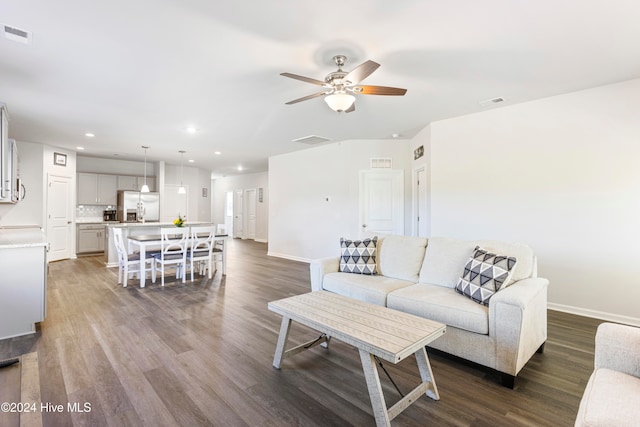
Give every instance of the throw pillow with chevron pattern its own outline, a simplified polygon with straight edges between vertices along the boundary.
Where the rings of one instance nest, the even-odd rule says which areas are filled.
[[[343,272],[370,275],[376,275],[376,264],[377,236],[361,240],[350,240],[342,238],[340,240],[341,251],[339,271]]]

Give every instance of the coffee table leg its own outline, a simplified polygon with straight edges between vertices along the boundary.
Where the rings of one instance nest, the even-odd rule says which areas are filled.
[[[284,357],[285,351],[285,346],[287,341],[291,323],[291,318],[284,316],[282,320],[279,336],[277,343],[273,362],[273,366],[279,370]]]
[[[435,400],[439,400],[439,394],[435,382],[429,360],[428,361],[428,356],[424,347],[421,348],[421,349],[415,352],[415,356],[420,373],[423,384],[427,384],[427,388],[425,394],[429,397]]]
[[[390,426],[390,420],[385,401],[373,355],[365,351],[360,349],[359,352],[368,389],[374,415],[377,427],[386,427]]]

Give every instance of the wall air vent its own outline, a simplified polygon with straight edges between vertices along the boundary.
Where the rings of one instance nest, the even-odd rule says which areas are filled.
[[[370,161],[371,169],[391,169],[392,167],[392,158],[371,158]]]
[[[293,142],[297,142],[304,143],[309,145],[313,145],[318,144],[329,141],[331,140],[328,138],[323,137],[315,135],[310,135],[308,136],[307,136],[292,140]]]
[[[1,31],[2,37],[7,39],[25,44],[31,44],[32,37],[32,33],[6,24],[1,24]]]
[[[502,97],[497,97],[495,98],[483,101],[480,102],[480,105],[484,107],[490,106],[499,103],[503,102],[506,100]]]

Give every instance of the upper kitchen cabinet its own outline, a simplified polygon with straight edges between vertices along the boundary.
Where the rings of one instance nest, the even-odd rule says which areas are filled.
[[[142,187],[144,183],[144,177],[140,176],[121,175],[117,177],[118,186],[117,187],[118,190],[139,191]],[[152,192],[155,191],[155,177],[147,176],[147,184]]]
[[[98,205],[116,205],[118,184],[116,175],[107,175],[88,173],[78,173],[77,182],[77,204]]]
[[[137,178],[136,176],[123,175],[125,176],[117,176],[117,190],[139,191],[140,187],[138,187]]]

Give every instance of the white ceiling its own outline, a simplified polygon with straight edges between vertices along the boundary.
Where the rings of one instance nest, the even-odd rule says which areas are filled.
[[[512,0],[407,0],[392,2],[387,0],[321,1],[282,0],[242,2],[199,0],[25,0],[1,2],[0,22],[33,33],[31,46],[0,38],[0,102],[7,103],[10,114],[10,136],[18,140],[35,142],[76,150],[77,145],[85,147],[82,155],[143,159],[142,145],[149,145],[148,159],[179,163],[179,149],[198,166],[220,174],[234,174],[239,164],[249,173],[266,170],[268,156],[309,147],[291,140],[312,134],[339,140],[388,138],[396,132],[407,139],[432,121],[482,110],[479,101],[504,96],[506,105],[640,77],[640,2],[633,0],[536,1]],[[382,66],[362,83],[408,88],[405,97],[357,96],[355,113],[336,114],[319,98],[292,105],[285,102],[319,91],[317,86],[279,76],[282,71],[320,79],[337,68],[330,59],[338,53],[349,57],[346,71],[371,58]],[[200,129],[194,136],[184,132],[188,125]],[[95,138],[84,137],[86,132],[95,133]]]

